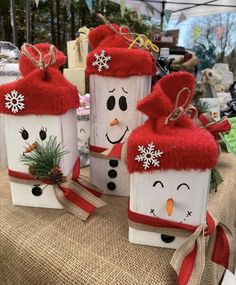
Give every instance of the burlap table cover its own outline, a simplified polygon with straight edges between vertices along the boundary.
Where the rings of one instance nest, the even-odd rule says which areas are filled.
[[[127,207],[127,198],[119,197],[105,196],[104,200],[108,203],[107,207],[99,208],[85,223],[63,210],[40,209],[27,207],[13,206],[11,202],[7,170],[0,170],[0,285],[52,285],[91,284],[110,285],[114,284],[131,285],[143,284],[168,285],[176,284],[176,275],[169,263],[173,254],[173,250],[130,244],[128,240]],[[236,157],[230,154],[223,153],[220,159],[219,168],[224,178],[224,184],[220,186],[217,193],[211,193],[209,200],[209,210],[216,218],[227,224],[230,228],[234,229],[236,218],[236,181],[235,177],[236,163]],[[224,269],[207,261],[201,284],[208,285],[217,285],[222,276]]]

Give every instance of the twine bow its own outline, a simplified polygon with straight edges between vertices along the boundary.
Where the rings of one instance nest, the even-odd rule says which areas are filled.
[[[176,98],[174,110],[166,117],[165,122],[164,124],[168,124],[169,121],[175,121],[179,119],[182,115],[186,113],[187,107],[188,107],[191,96],[191,92],[189,88],[187,87],[183,87],[178,93]],[[179,105],[178,107],[180,99],[182,93],[186,91],[188,92],[186,95],[184,103],[180,106]]]
[[[47,54],[43,56],[43,55],[39,49],[31,44],[25,43],[21,48],[21,53],[28,57],[35,66],[42,70],[45,70],[47,67],[52,65],[56,63],[56,49],[54,45],[51,45]],[[31,52],[27,49],[30,48],[31,48],[32,51]],[[31,53],[33,52],[34,54]]]
[[[122,26],[118,29],[120,30],[115,29],[112,25],[103,15],[99,14],[98,13],[98,17],[102,19],[107,26],[115,33],[120,35],[121,36],[129,43],[129,47],[128,48],[130,49],[134,47],[138,48],[142,48],[149,51],[151,50],[155,52],[159,52],[159,48],[150,41],[144,34],[132,33],[129,31],[128,27],[124,26]],[[122,31],[125,28],[130,32],[126,33],[122,32]]]
[[[146,35],[142,34],[139,34],[129,46],[129,50],[130,49],[135,45],[141,48],[141,47],[147,50],[151,50],[157,53],[159,52],[159,48],[154,44],[153,45],[152,41],[147,38]]]

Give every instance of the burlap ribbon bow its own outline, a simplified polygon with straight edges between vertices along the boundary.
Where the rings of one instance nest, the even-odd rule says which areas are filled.
[[[148,216],[134,212],[129,209],[128,212],[129,226],[138,230],[155,232],[168,235],[187,238],[184,242],[175,252],[170,262],[171,265],[176,272],[178,277],[178,285],[199,285],[205,266],[205,259],[206,255],[215,263],[219,264],[234,273],[235,269],[235,241],[230,230],[226,226],[219,222],[208,213],[206,219],[206,224],[201,224],[197,227],[186,224],[167,221],[159,218]],[[208,244],[206,249],[206,237],[209,236]]]
[[[220,133],[228,133],[231,129],[231,125],[228,120],[227,117],[224,117],[218,121],[215,121],[212,116],[210,112],[206,112],[208,113],[201,114],[198,118],[194,120],[197,125],[201,128],[203,128],[207,130],[213,135],[216,140],[220,140]]]
[[[179,285],[195,285],[200,284],[202,276],[205,266],[205,256],[207,255],[213,262],[223,266],[234,274],[235,270],[235,247],[233,237],[231,232],[224,224],[220,223],[214,218],[210,217],[213,221],[214,225],[210,226],[205,224],[201,224],[190,237],[186,239],[182,245],[176,250],[172,258],[170,263],[173,268],[176,272],[178,276],[178,281]],[[206,250],[206,235],[210,235],[207,248]]]
[[[56,197],[58,201],[63,207],[65,209],[76,216],[85,221],[88,217],[95,209],[107,204],[99,198],[102,194],[100,190],[95,186],[90,183],[84,179],[80,177],[80,161],[78,157],[71,174],[66,177],[64,177],[63,182],[55,184],[50,180],[39,180],[35,178],[28,174],[15,171],[9,169],[8,171],[11,182],[20,183],[31,185],[43,184],[53,185],[54,192]]]

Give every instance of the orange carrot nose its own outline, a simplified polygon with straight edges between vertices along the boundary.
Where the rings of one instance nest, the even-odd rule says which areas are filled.
[[[169,217],[170,216],[171,216],[173,212],[174,204],[174,200],[171,198],[167,200],[166,207],[166,211]]]
[[[36,144],[34,143],[30,145],[29,144],[26,148],[25,146],[25,150],[24,153],[28,153],[32,151],[36,148]]]
[[[110,122],[110,126],[114,126],[118,124],[119,124],[119,120],[115,118],[116,119],[114,119]]]

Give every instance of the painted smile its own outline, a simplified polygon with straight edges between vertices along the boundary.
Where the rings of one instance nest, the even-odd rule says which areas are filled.
[[[125,135],[129,130],[128,126],[127,125],[125,132],[123,134],[120,138],[121,139],[119,139],[115,141],[110,140],[109,135],[108,137],[108,133],[105,134],[107,135],[105,135],[107,139],[109,142],[109,143],[114,144],[120,143],[124,137]]]
[[[181,224],[186,221],[188,217],[192,215],[192,211],[187,211],[187,213],[185,217],[182,221],[178,222]],[[152,214],[155,218],[159,218],[158,217],[155,212],[155,209],[150,209],[150,214]]]
[[[188,217],[192,215],[192,211],[187,211],[186,217],[179,223],[182,223],[186,221]]]

